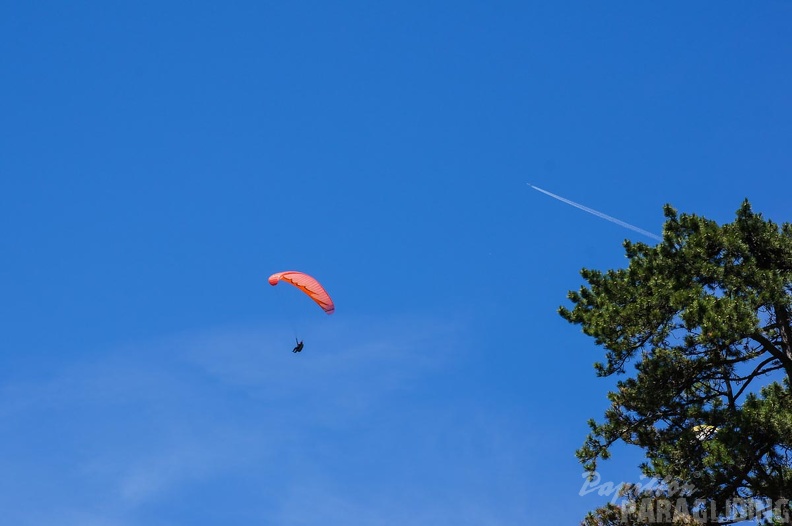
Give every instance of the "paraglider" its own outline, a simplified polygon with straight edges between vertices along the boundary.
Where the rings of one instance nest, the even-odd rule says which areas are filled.
[[[271,286],[275,286],[281,281],[287,282],[293,285],[309,296],[315,302],[329,315],[333,313],[335,309],[334,304],[329,295],[317,280],[307,274],[297,271],[286,271],[277,273],[271,275],[268,280]]]
[[[333,314],[335,307],[333,301],[327,292],[319,282],[311,276],[302,272],[296,271],[285,271],[272,274],[268,280],[271,286],[275,286],[281,281],[289,283],[297,288],[312,299],[328,315]],[[295,337],[296,345],[292,352],[299,353],[303,350],[304,342]]]
[[[703,441],[708,439],[712,437],[716,434],[718,430],[715,426],[707,425],[695,425],[692,429],[696,434],[696,436],[699,441]]]

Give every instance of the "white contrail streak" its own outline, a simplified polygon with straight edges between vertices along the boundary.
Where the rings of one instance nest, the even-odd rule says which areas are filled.
[[[603,213],[567,199],[540,188],[527,183],[531,188],[579,209],[623,227],[644,235],[658,241],[662,241],[662,237],[632,225]]]

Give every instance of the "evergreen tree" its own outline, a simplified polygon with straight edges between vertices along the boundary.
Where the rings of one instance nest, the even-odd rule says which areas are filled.
[[[625,241],[628,268],[603,272],[584,268],[581,273],[588,284],[568,294],[575,307],[558,311],[569,322],[577,324],[605,350],[605,360],[594,365],[599,376],[620,375],[616,390],[607,394],[611,403],[602,422],[589,421],[591,431],[577,455],[587,470],[595,470],[599,459],[608,459],[611,446],[619,440],[643,448],[647,459],[641,467],[646,476],[683,481],[694,487],[689,499],[706,499],[722,503],[735,498],[792,498],[792,233],[792,224],[779,226],[757,214],[746,200],[737,212],[735,222],[721,226],[700,216],[679,213],[666,205],[663,241],[655,247]],[[628,363],[635,367],[634,373],[627,374]]]

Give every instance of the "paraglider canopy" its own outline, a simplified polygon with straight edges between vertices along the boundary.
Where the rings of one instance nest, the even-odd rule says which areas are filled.
[[[697,439],[700,441],[706,440],[714,436],[718,430],[715,426],[707,425],[695,425],[692,429],[696,434]]]
[[[296,287],[306,294],[324,310],[328,315],[333,313],[335,309],[334,304],[328,293],[316,279],[302,272],[296,271],[285,271],[272,274],[268,280],[270,285],[275,286],[281,281],[288,282]]]

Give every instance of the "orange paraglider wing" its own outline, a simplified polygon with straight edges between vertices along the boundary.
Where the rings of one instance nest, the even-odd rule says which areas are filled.
[[[332,314],[335,310],[334,303],[326,291],[316,279],[304,273],[296,271],[286,271],[273,274],[268,279],[269,283],[273,286],[277,285],[279,281],[284,281],[289,283],[301,290],[310,297],[328,314]]]

